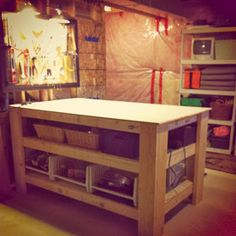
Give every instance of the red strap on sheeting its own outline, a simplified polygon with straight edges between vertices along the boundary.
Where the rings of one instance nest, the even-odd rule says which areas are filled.
[[[156,30],[159,34],[160,32],[160,20],[157,16],[156,21]]]
[[[159,104],[162,104],[162,96],[163,82],[163,75],[164,71],[163,68],[160,68],[159,77],[159,99],[158,100]]]
[[[160,32],[160,22],[162,22],[164,26],[166,36],[167,34],[168,36],[168,18],[164,18],[156,17],[155,22],[156,20],[156,30],[159,34]]]
[[[154,91],[155,77],[155,69],[153,69],[152,72],[151,82],[150,93],[150,103],[154,103]]]
[[[168,35],[168,18],[164,18],[164,22],[165,34]]]

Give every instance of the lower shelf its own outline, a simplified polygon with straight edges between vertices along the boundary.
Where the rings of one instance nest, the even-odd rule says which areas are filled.
[[[130,200],[133,200],[133,197],[126,194],[124,194],[117,192],[113,191],[103,188],[95,186],[92,186],[93,189],[96,190],[106,193],[114,195],[120,197]]]
[[[112,200],[92,194],[87,192],[85,188],[80,186],[75,186],[74,184],[66,182],[62,180],[51,181],[47,176],[37,173],[32,173],[27,173],[26,178],[26,183],[31,184],[50,191],[69,197],[98,207],[106,210],[111,211],[124,216],[134,219],[138,220],[138,212],[137,208]]]
[[[70,179],[72,178],[68,178],[58,175],[53,175],[53,178],[57,178],[65,181],[68,182],[81,186],[86,187],[86,184],[81,181]]]
[[[26,168],[26,170],[34,171],[45,175],[49,176],[49,173],[45,171],[29,166],[24,167]]]
[[[169,212],[172,209],[185,199],[192,194],[193,190],[193,184],[191,181],[187,180],[185,180],[172,190],[167,193],[165,197],[165,213]]]
[[[217,148],[207,147],[206,151],[209,152],[211,152],[223,154],[231,154],[231,149],[223,149]]]
[[[81,186],[75,186],[74,184],[66,182],[62,180],[53,181],[49,179],[46,175],[34,172],[29,172],[26,176],[26,183],[31,184],[50,191],[72,198],[83,202],[115,213],[137,220],[138,218],[138,208],[133,207],[119,202],[96,195],[87,192],[85,188]],[[181,183],[174,189],[168,192],[165,197],[165,213],[166,213],[176,206],[182,201],[192,194],[193,190],[193,184],[190,180],[186,180]]]

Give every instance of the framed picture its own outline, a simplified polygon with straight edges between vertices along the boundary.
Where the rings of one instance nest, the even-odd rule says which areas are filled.
[[[41,19],[34,15],[15,13],[3,13],[4,39],[5,44],[9,46],[7,58],[8,64],[8,71],[7,86],[9,91],[38,89],[45,88],[51,88],[72,87],[79,86],[79,67],[77,38],[78,33],[76,20],[71,19],[66,23],[59,23],[56,18],[46,19]]]

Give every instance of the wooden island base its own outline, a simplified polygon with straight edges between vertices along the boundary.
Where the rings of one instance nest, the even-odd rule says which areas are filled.
[[[15,171],[17,191],[26,193],[26,184],[31,184],[113,212],[138,220],[138,235],[143,236],[155,236],[162,235],[164,231],[164,217],[166,213],[187,197],[192,195],[192,203],[197,204],[202,200],[206,142],[209,108],[196,108],[162,105],[87,99],[75,98],[69,99],[41,102],[25,105],[12,105],[10,109],[10,115]],[[62,178],[57,180],[50,169],[46,174],[30,171],[25,162],[25,148],[43,151],[55,155],[59,155],[77,160],[89,162],[93,166],[111,167],[129,172],[137,176],[137,181],[135,185],[135,194],[130,197],[138,206],[130,205],[103,196],[97,195],[90,191],[93,187],[88,173],[88,178],[88,188]],[[109,154],[96,150],[83,148],[63,143],[58,143],[38,138],[33,131],[32,122],[61,122],[64,126],[71,125],[79,125],[127,132],[139,135],[139,159],[137,160]],[[168,132],[174,129],[195,122],[197,126],[196,141],[197,142],[171,152],[171,161],[169,160],[168,141]],[[174,189],[166,193],[166,169],[185,159],[187,166],[187,178]],[[57,161],[57,157],[52,157],[49,162]],[[88,172],[92,172],[92,167],[88,167]]]

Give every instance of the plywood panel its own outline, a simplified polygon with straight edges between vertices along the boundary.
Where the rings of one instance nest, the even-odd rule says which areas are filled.
[[[67,99],[50,101],[44,102],[34,103],[23,106],[24,110],[32,109],[36,111],[41,111],[56,112],[61,114],[65,114],[82,115],[95,117],[108,118],[122,120],[144,122],[160,124],[176,121],[196,115],[211,109],[207,108],[166,105],[154,104],[138,103],[128,102],[114,101],[104,100],[90,99],[75,98],[71,99]]]

